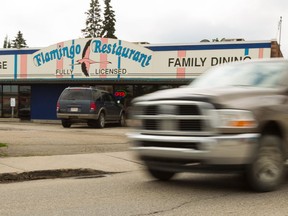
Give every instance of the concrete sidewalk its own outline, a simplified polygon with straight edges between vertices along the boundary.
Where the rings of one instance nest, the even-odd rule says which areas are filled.
[[[65,155],[43,156],[19,157],[14,157],[0,158],[0,177],[9,174],[20,174],[24,172],[27,173],[37,171],[51,171],[55,170],[76,169],[87,169],[103,171],[108,173],[113,172],[125,172],[138,170],[142,168],[141,162],[137,160],[133,152],[129,151],[123,152],[96,153],[88,154]]]

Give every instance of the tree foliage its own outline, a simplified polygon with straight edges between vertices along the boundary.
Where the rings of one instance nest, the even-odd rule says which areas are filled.
[[[115,17],[115,13],[112,9],[111,2],[111,0],[104,0],[104,13],[101,17],[101,8],[100,5],[99,0],[91,0],[90,5],[90,9],[85,14],[87,15],[86,24],[85,22],[86,26],[85,28],[81,30],[85,38],[94,37],[116,38],[115,34],[115,25],[116,21]],[[101,19],[102,16],[104,19],[103,21],[102,17]]]
[[[102,27],[101,10],[100,5],[98,0],[91,0],[90,4],[90,8],[87,13],[86,11],[85,13],[87,16],[86,22],[86,26],[85,28],[81,30],[85,38],[94,37],[100,37],[103,29]]]
[[[115,25],[116,21],[115,17],[115,13],[112,9],[111,2],[111,0],[104,0],[105,7],[104,12],[103,30],[102,31],[101,36],[107,38],[118,38],[115,35]]]
[[[4,40],[3,48],[11,48],[11,44],[10,39],[9,41],[7,34]]]
[[[22,48],[26,48],[28,47],[26,43],[26,41],[23,37],[23,35],[21,31],[18,31],[17,35],[13,41],[12,39],[12,48],[16,48],[18,49]]]

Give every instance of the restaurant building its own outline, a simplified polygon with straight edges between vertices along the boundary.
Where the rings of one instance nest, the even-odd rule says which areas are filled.
[[[188,83],[211,67],[232,62],[263,58],[282,57],[282,53],[276,41],[251,41],[235,40],[220,42],[203,42],[191,44],[162,44],[132,43],[121,40],[102,38],[85,38],[61,42],[44,48],[8,49],[0,49],[0,118],[14,118],[36,120],[56,120],[56,102],[63,89],[69,86],[94,86],[111,92],[124,106],[128,106],[132,98],[160,89],[177,87]]]

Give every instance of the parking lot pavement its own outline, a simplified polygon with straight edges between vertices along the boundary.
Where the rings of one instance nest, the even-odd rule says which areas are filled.
[[[117,172],[124,172],[136,170],[142,168],[142,166],[133,153],[129,150],[130,142],[126,135],[130,130],[129,128],[116,127],[112,125],[102,129],[89,128],[85,125],[76,125],[69,128],[63,128],[60,123],[49,124],[26,122],[16,122],[18,121],[4,122],[0,121],[0,143],[2,144],[0,150],[0,182],[5,181],[10,178],[14,178],[24,173],[29,179],[35,171],[42,171],[40,175],[54,175],[49,171],[61,172],[74,170],[77,175],[81,170],[86,169],[90,171]],[[65,176],[70,176],[66,172]]]
[[[127,151],[131,145],[126,135],[131,129],[127,127],[119,127],[112,125],[107,125],[105,129],[90,128],[85,124],[74,125],[70,128],[63,128],[60,123],[50,124],[26,122],[4,122],[0,121],[0,143],[4,144],[4,147],[0,147],[0,156],[4,157],[27,156],[42,156],[61,155],[82,154],[97,153],[118,152]]]

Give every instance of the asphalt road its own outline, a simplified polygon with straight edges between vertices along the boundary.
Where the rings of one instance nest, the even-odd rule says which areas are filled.
[[[14,216],[18,215],[25,216],[44,216],[48,215],[75,216],[83,215],[88,216],[166,216],[185,216],[202,215],[207,216],[229,215],[236,216],[240,215],[251,216],[283,216],[288,214],[287,200],[288,186],[286,183],[280,190],[269,193],[254,193],[246,189],[240,177],[236,175],[182,174],[173,180],[168,182],[155,181],[140,171],[121,173],[106,176],[98,178],[85,177],[64,179],[44,180],[6,184],[0,184],[0,200],[1,206],[0,211],[0,215]]]
[[[0,156],[33,156],[58,155],[89,153],[112,152],[125,151],[130,148],[129,141],[125,134],[131,129],[125,127],[120,127],[113,125],[109,125],[103,129],[90,128],[85,124],[72,125],[72,128],[63,128],[60,123],[58,124],[50,124],[26,122],[0,122],[0,143],[8,145],[5,147],[0,147]]]
[[[0,184],[0,215],[23,215],[35,216],[56,215],[71,216],[78,215],[143,216],[149,215],[160,216],[189,215],[251,215],[255,216],[259,215],[287,215],[288,209],[286,202],[288,187],[288,180],[286,176],[286,182],[279,190],[268,193],[256,193],[248,189],[242,177],[234,174],[206,174],[184,173],[178,175],[169,182],[161,182],[153,179],[145,174],[143,166],[138,170],[126,172],[93,176],[79,176],[71,178],[28,181],[24,182],[4,183]],[[0,122],[0,143],[6,143],[9,147],[1,147],[0,152],[9,156],[67,154],[76,154],[98,152],[125,151],[129,148],[129,141],[125,134],[132,129],[112,126],[104,129],[92,129],[84,125],[78,125],[68,129],[62,128],[61,124],[20,123],[15,122]]]

